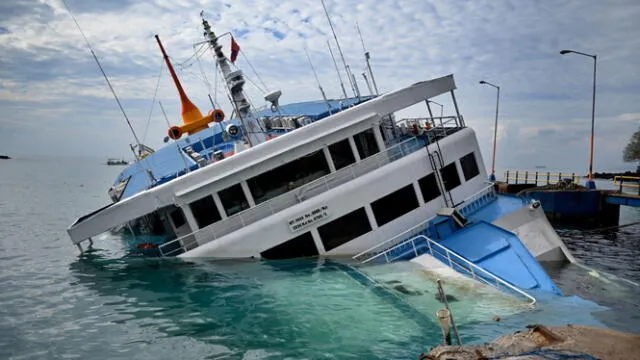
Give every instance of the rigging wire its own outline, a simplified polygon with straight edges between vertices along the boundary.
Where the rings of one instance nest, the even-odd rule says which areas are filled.
[[[159,72],[156,86],[148,117],[143,136],[142,141],[144,142],[146,138],[147,133],[154,107],[157,96],[157,94],[159,87],[162,74],[164,66],[164,61],[161,61],[160,71]]]
[[[211,85],[207,77],[199,57],[198,56],[197,60],[199,67],[201,73],[204,79],[209,93],[211,93]],[[217,99],[216,100],[217,102]]]
[[[110,89],[125,119],[140,149],[141,148],[141,144],[123,107],[101,64],[96,55],[90,43],[81,28],[78,22],[67,4],[66,0],[62,0],[65,7],[69,13],[79,31],[84,39],[86,44],[90,50],[92,55],[98,66]]]
[[[264,92],[268,92],[268,88],[251,63],[248,58],[243,51],[240,51],[240,54],[250,67],[260,82],[264,88],[265,89]]]

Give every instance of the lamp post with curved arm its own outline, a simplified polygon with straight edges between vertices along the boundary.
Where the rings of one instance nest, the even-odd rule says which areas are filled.
[[[595,189],[595,183],[593,179],[593,166],[594,144],[594,135],[595,113],[595,107],[596,85],[596,77],[597,55],[593,55],[584,53],[578,51],[570,50],[561,50],[560,54],[564,55],[566,54],[573,53],[585,56],[590,57],[594,60],[593,67],[593,80],[592,103],[592,113],[591,126],[590,149],[588,179],[584,186],[591,189]]]
[[[491,173],[489,177],[489,181],[496,181],[495,174],[495,159],[496,151],[497,133],[498,117],[499,105],[500,91],[500,87],[483,80],[478,83],[488,85],[493,87],[497,89],[496,111],[495,114],[494,132],[493,147],[492,164],[492,168]]]

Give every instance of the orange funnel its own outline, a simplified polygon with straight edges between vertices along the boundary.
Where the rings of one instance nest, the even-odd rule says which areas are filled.
[[[169,70],[179,93],[182,106],[182,116],[184,125],[192,124],[186,132],[190,134],[206,129],[207,125],[210,121],[202,121],[206,119],[199,110],[190,100],[187,96],[180,82],[168,57],[158,35],[154,35],[160,48]]]

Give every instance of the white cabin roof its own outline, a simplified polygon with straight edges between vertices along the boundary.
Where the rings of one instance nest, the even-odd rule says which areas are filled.
[[[428,99],[456,89],[453,75],[448,75],[440,78],[419,82],[399,90],[388,93],[286,134],[243,151],[221,161],[184,175],[166,183],[141,192],[76,220],[67,230],[72,241],[76,244],[90,237],[101,233],[159,209],[176,203],[177,198],[190,192],[273,158],[332,133],[361,122],[369,121],[373,116],[389,114]]]

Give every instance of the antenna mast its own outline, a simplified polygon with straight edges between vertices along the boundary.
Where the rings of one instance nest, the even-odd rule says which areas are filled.
[[[63,3],[81,34],[84,39],[87,46],[90,50],[92,55],[98,66],[110,89],[125,119],[136,141],[139,150],[143,149],[142,148],[141,144],[121,103],[103,68],[94,51],[90,43],[81,28],[75,17],[68,6],[65,0],[63,0]]]
[[[337,37],[333,27],[332,23],[325,5],[324,0],[321,0],[322,5],[327,18],[331,29],[338,48],[341,59],[345,68],[346,73],[351,85],[353,91],[355,96],[356,93],[351,76],[348,74],[350,74],[342,51]]]
[[[379,93],[375,80],[370,63],[370,55],[368,51],[366,49],[363,39],[362,34],[359,27],[358,22],[356,22],[357,31],[358,31],[361,42],[363,48],[366,64],[373,84],[375,91],[375,95],[379,95]]]
[[[327,39],[327,43],[330,53],[330,54],[336,70],[338,78],[339,78],[341,88],[345,99],[348,98],[342,79],[333,53],[329,42]]]
[[[331,116],[332,108],[321,85],[315,69],[308,53],[306,46],[304,48],[306,56],[308,60],[310,66],[313,72],[320,91],[325,102],[326,102],[330,114]]]

